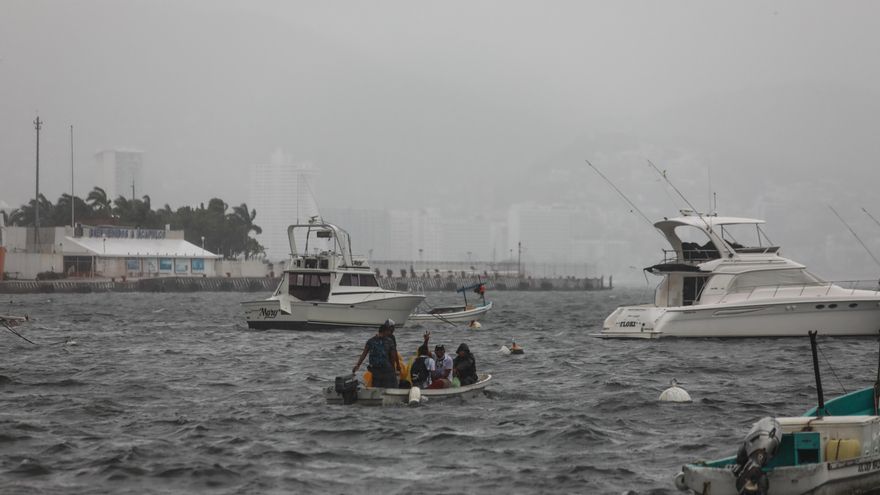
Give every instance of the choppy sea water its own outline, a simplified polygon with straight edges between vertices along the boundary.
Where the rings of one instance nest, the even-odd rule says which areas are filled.
[[[0,341],[0,493],[406,493],[430,491],[449,493],[677,493],[670,480],[684,462],[732,455],[751,423],[766,415],[799,415],[816,402],[808,339],[605,341],[590,336],[617,305],[643,301],[650,296],[642,288],[597,292],[490,292],[496,306],[479,331],[432,324],[432,342],[453,346],[466,341],[477,357],[478,370],[494,374],[490,396],[462,403],[455,401],[429,403],[419,408],[327,406],[320,390],[353,366],[371,330],[303,332],[247,330],[237,303],[255,295],[238,293],[122,293],[3,296],[0,313],[30,314],[35,320],[17,330],[39,345],[31,345],[3,330]],[[876,339],[819,339],[826,398],[872,384],[878,370]],[[691,404],[659,403],[656,397],[676,377],[695,399]],[[414,352],[426,327],[404,327],[396,333],[402,351]],[[503,355],[499,349],[514,339],[526,349],[523,356]],[[428,294],[432,304],[456,302],[453,294]]]

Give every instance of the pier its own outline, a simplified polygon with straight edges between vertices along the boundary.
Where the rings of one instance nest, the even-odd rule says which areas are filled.
[[[0,282],[0,294],[55,293],[128,292],[196,292],[203,291],[226,292],[273,292],[280,281],[279,277],[157,277],[132,280],[94,279],[26,280],[9,280]],[[476,277],[383,277],[378,279],[381,286],[386,289],[417,292],[452,291],[462,286],[483,282],[488,290],[564,291],[605,290],[613,288],[613,277],[582,278],[568,277],[547,278],[509,277],[480,278]]]

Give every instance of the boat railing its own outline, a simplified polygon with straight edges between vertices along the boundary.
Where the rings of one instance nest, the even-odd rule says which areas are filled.
[[[845,281],[836,281],[766,285],[744,286],[738,287],[724,294],[715,304],[729,302],[735,297],[740,301],[747,301],[758,296],[762,299],[767,299],[795,297],[802,297],[806,295],[819,296],[828,296],[834,291],[834,295],[852,295],[859,291],[870,291],[876,295],[880,294],[880,286],[876,280],[847,280]]]

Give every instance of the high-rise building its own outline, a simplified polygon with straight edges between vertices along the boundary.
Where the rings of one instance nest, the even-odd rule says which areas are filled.
[[[111,201],[121,196],[131,199],[135,197],[143,191],[142,173],[144,152],[138,150],[128,149],[108,149],[97,152],[95,156],[98,173],[98,185],[104,190]]]
[[[279,149],[273,154],[269,163],[251,165],[248,207],[257,211],[254,223],[262,228],[262,234],[255,236],[265,249],[267,258],[273,261],[282,261],[289,258],[290,250],[287,226],[298,223],[307,223],[311,217],[319,215],[315,195],[315,185],[318,172],[310,163],[293,164],[292,160]]]

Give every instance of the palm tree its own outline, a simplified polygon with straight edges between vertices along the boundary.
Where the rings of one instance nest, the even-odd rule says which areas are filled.
[[[88,195],[86,199],[95,214],[103,215],[109,218],[112,214],[111,200],[108,197],[106,193],[102,188],[95,186],[93,190]]]
[[[245,260],[249,259],[251,255],[255,255],[264,252],[264,248],[255,241],[251,244],[250,239],[250,233],[253,232],[258,235],[262,233],[262,228],[253,222],[257,214],[256,209],[250,210],[245,202],[239,206],[235,206],[231,215],[231,219],[237,226],[240,234],[243,234],[243,244],[242,246]]]

